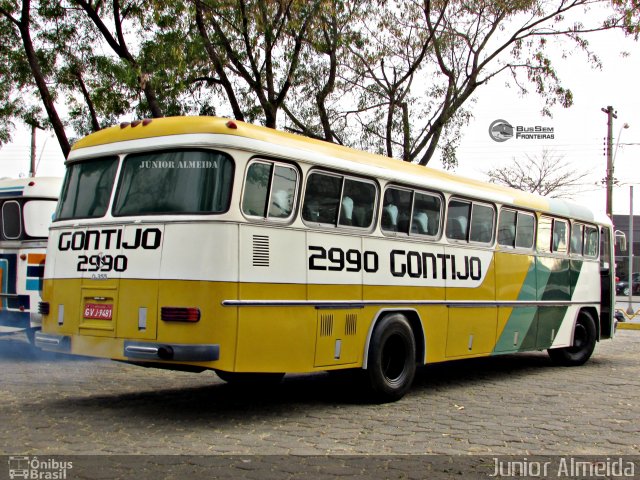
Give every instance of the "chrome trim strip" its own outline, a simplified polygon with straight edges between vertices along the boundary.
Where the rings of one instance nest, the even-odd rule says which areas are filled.
[[[476,301],[462,300],[340,300],[336,301],[324,300],[223,300],[221,305],[231,307],[279,307],[312,306],[318,309],[360,309],[366,306],[414,306],[418,305],[429,306],[445,306],[449,308],[478,308],[501,307],[519,308],[532,307],[567,307],[577,305],[586,305],[595,306],[600,305],[600,301],[570,301],[554,300],[528,301],[524,300],[506,301],[480,300]]]

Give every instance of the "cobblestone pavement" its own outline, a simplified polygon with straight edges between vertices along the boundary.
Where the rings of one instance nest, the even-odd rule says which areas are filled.
[[[210,372],[195,374],[142,368],[121,363],[39,353],[30,348],[21,334],[0,337],[0,453],[7,455],[150,454],[268,454],[283,455],[369,454],[600,455],[640,455],[640,331],[619,331],[615,340],[600,343],[591,361],[581,368],[553,367],[545,353],[531,353],[449,363],[420,368],[413,390],[399,402],[381,405],[361,403],[347,385],[326,374],[288,375],[280,386],[241,389],[227,385]]]

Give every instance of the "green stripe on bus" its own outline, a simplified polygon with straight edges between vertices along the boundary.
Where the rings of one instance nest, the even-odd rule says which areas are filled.
[[[514,308],[497,342],[493,352],[495,354],[546,348],[550,346],[559,330],[568,308],[556,306],[552,307],[524,307]],[[583,261],[557,258],[537,258],[532,264],[523,283],[518,300],[531,300],[531,293],[536,291],[536,300],[571,300],[581,272]]]

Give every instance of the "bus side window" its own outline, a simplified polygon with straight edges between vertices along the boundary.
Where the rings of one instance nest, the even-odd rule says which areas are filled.
[[[376,202],[376,189],[373,183],[347,178],[344,181],[344,185],[341,202],[340,218],[339,225],[346,226],[351,226],[363,228],[369,228],[373,220],[373,209]]]
[[[266,204],[272,169],[273,165],[271,163],[255,162],[248,167],[245,184],[242,206],[243,212],[247,215],[264,217],[266,210]]]
[[[600,240],[600,265],[601,271],[607,271],[611,269],[610,247],[609,240],[609,230],[603,226],[601,230],[602,234]],[[597,240],[597,230],[594,236],[594,240]]]
[[[295,169],[287,166],[276,165],[274,171],[272,183],[270,205],[268,215],[269,218],[286,218],[290,217],[293,211],[293,203],[295,195],[297,182],[297,173]]]
[[[448,207],[447,218],[446,235],[448,239],[459,240],[467,240],[469,221],[471,210],[471,203],[469,202],[457,200],[451,200]]]
[[[493,208],[489,206],[474,203],[472,207],[471,227],[470,236],[470,241],[482,243],[491,243],[493,236],[494,217],[495,213]]]
[[[343,177],[321,173],[313,172],[308,177],[303,208],[303,220],[315,223],[319,223],[336,225],[342,187]]]
[[[256,161],[251,163],[247,171],[242,203],[242,210],[244,215],[275,219],[285,219],[290,217],[293,211],[293,206],[298,178],[296,170],[292,167],[264,161]]]
[[[533,214],[521,212],[518,212],[517,216],[516,235],[516,248],[522,248],[529,249],[533,248],[534,243],[535,223],[535,218]]]
[[[598,255],[598,229],[587,225],[585,228],[584,241],[584,255],[595,259]]]
[[[562,220],[554,219],[553,224],[553,242],[552,251],[558,253],[567,253],[568,235],[568,229],[567,222]]]
[[[501,209],[498,229],[498,244],[502,246],[515,247],[516,233],[516,221],[517,215],[515,211],[505,209]]]
[[[440,198],[434,195],[415,192],[414,195],[413,216],[411,226],[411,233],[425,235],[436,236],[439,232],[441,204]]]
[[[413,193],[409,190],[394,188],[388,188],[385,192],[383,203],[381,223],[381,229],[385,232],[399,232],[409,234],[409,228]]]
[[[547,253],[551,252],[551,243],[552,219],[547,217],[540,218],[538,227],[537,246],[538,251]]]
[[[570,253],[574,255],[582,256],[583,252],[583,230],[584,226],[581,224],[574,223],[571,230]]]

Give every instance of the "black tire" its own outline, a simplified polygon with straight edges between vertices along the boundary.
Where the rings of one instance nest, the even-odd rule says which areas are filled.
[[[414,380],[416,368],[416,347],[413,332],[406,318],[401,314],[392,314],[383,318],[374,330],[369,347],[367,371],[368,385],[374,401],[381,402],[387,402],[399,400],[408,392]]]
[[[579,366],[584,364],[591,356],[594,350],[597,339],[596,323],[592,316],[587,312],[581,312],[578,318],[575,328],[572,346],[563,348],[549,349],[548,354],[554,363],[565,366]]]
[[[258,385],[274,385],[280,383],[285,374],[283,373],[261,373],[239,372],[230,372],[215,370],[215,372],[221,379],[227,383],[237,385],[249,385],[253,384]]]

